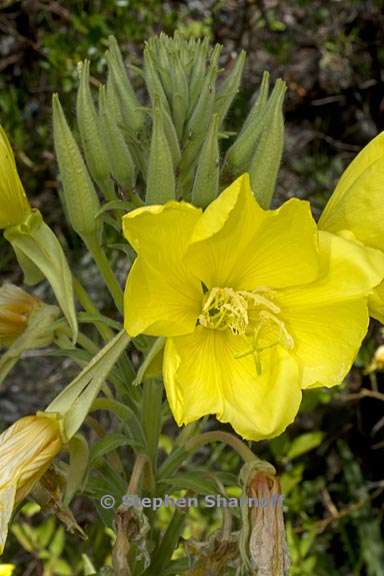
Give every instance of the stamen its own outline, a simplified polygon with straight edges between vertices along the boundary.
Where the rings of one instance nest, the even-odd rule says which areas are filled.
[[[256,290],[250,291],[241,290],[237,291],[231,288],[214,288],[206,293],[202,311],[198,318],[198,322],[203,326],[210,329],[221,330],[229,329],[235,336],[249,336],[250,348],[235,355],[237,359],[243,358],[251,354],[254,356],[257,372],[261,375],[262,369],[260,353],[277,345],[281,345],[290,350],[294,347],[294,340],[280,317],[281,309],[273,300],[276,293],[266,287],[260,286]],[[278,330],[276,335],[276,326]],[[275,329],[271,329],[274,325]]]
[[[241,335],[245,334],[248,324],[248,305],[246,300],[242,294],[230,288],[213,288],[208,295],[203,306],[202,312],[198,319],[201,325],[211,329],[224,330],[228,328],[236,335]]]

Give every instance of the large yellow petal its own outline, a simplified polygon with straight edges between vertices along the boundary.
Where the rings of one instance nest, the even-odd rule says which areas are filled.
[[[219,331],[206,329],[200,326],[190,335],[169,339],[164,350],[163,374],[169,403],[178,425],[186,424],[208,414],[216,414],[220,421],[230,423],[237,433],[248,439],[257,440],[278,435],[292,422],[297,412],[301,401],[300,380],[297,364],[284,349],[277,346],[261,353],[260,360],[262,369],[259,375],[254,357],[251,353],[240,358],[237,356],[250,348],[246,338],[232,335],[229,331]]]
[[[209,288],[230,286],[235,289],[245,289],[250,290],[262,285],[266,285],[273,288],[310,282],[317,276],[318,268],[317,227],[311,215],[309,204],[298,200],[290,200],[279,209],[274,211],[266,211],[259,207],[251,191],[248,174],[244,174],[225,190],[208,207],[196,225],[187,255],[193,269]]]
[[[279,288],[312,282],[317,277],[319,269],[318,231],[312,216],[309,203],[296,199],[291,199],[283,204],[278,210],[268,211],[267,216],[246,248],[232,277],[232,285],[239,289],[251,290],[261,285],[273,288]]]
[[[255,202],[250,186],[249,174],[244,174],[238,178],[215,199],[206,209],[196,225],[191,240],[187,255],[188,260],[195,273],[209,288],[230,286],[230,280],[234,270],[238,266],[239,258],[261,224],[265,217],[266,212]]]
[[[184,334],[193,331],[201,307],[202,290],[200,281],[192,275],[184,258],[186,247],[194,226],[202,211],[186,203],[170,202],[163,206],[151,206],[138,209],[126,215],[123,219],[124,235],[139,254],[128,276],[124,298],[125,329],[133,337],[140,333],[155,335],[170,336]]]
[[[319,235],[322,259],[322,276],[310,285],[280,291],[278,297],[286,328],[294,339],[295,347],[293,351],[301,365],[303,377],[302,388],[317,386],[333,386],[341,383],[352,365],[368,327],[369,320],[367,302],[368,294],[379,281],[384,271],[384,260],[381,251],[365,248],[354,243],[328,233],[323,232]]]
[[[286,289],[282,292],[285,306],[313,306],[339,302],[363,296],[367,297],[383,278],[384,272],[384,255],[381,251],[369,248],[355,242],[327,232],[321,231],[319,235],[320,259],[320,270],[318,279],[310,284]]]
[[[302,368],[302,388],[321,386],[329,387],[341,384],[349,371],[358,352],[362,341],[367,331],[369,320],[368,309],[366,300],[360,299],[342,303],[318,305],[311,307],[302,307],[290,308],[287,312],[287,318],[286,326],[295,343],[294,352]]]
[[[384,132],[382,132],[362,150],[344,172],[321,217],[319,223],[321,229],[336,233],[345,230],[352,231],[356,238],[369,246],[384,250],[384,204],[383,200],[384,190]]]

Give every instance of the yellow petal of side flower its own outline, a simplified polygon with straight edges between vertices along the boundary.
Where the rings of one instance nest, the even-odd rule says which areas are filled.
[[[0,124],[0,230],[10,226],[22,223],[31,211],[31,209],[22,184],[17,171],[14,155],[6,134]]]
[[[295,342],[294,354],[302,366],[302,387],[333,386],[341,383],[351,366],[361,343],[366,333],[369,319],[366,296],[380,280],[384,265],[384,255],[378,250],[368,250],[342,238],[326,232],[320,232],[321,272],[318,279],[309,286],[300,286],[283,290],[279,295],[279,300],[288,329]]]
[[[129,334],[137,333],[140,321],[144,332],[168,336],[164,353],[163,373],[168,399],[176,421],[182,425],[208,414],[216,414],[219,420],[230,423],[241,436],[255,440],[279,434],[292,422],[299,407],[302,387],[340,384],[351,365],[367,329],[367,296],[384,276],[384,259],[378,250],[368,251],[352,242],[327,233],[319,234],[307,203],[299,200],[290,200],[277,210],[265,211],[258,206],[251,191],[248,176],[243,174],[200,214],[191,206],[173,202],[161,207],[142,208],[124,218],[125,231],[139,255],[128,278],[125,305],[125,327]],[[184,223],[182,213],[195,213],[188,226]],[[148,227],[139,225],[145,213],[148,217]],[[130,223],[137,220],[134,235]],[[150,304],[141,296],[143,288]],[[140,267],[141,278],[137,274],[135,266]]]
[[[356,239],[371,247],[384,250],[384,235],[383,231],[384,213],[384,132],[382,132],[367,145],[355,158],[347,168],[341,177],[323,212],[319,221],[319,228],[334,233],[339,233],[345,230],[352,232]]]
[[[330,198],[319,220],[319,228],[335,233],[350,236],[369,247],[384,250],[384,132],[382,132],[364,147],[347,168],[343,174],[334,192]],[[384,322],[384,282],[370,295],[369,304],[371,315],[380,321]]]
[[[9,522],[15,505],[23,499],[32,489],[35,484],[45,472],[56,455],[60,452],[62,445],[59,422],[54,415],[45,415],[41,413],[34,416],[28,416],[20,419],[0,435],[0,554],[2,554],[7,536]]]

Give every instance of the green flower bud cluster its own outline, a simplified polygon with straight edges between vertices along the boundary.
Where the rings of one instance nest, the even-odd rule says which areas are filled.
[[[207,206],[228,183],[244,172],[249,172],[255,196],[263,207],[269,207],[274,190],[283,149],[284,129],[282,106],[286,88],[283,81],[278,80],[269,96],[269,74],[264,74],[258,94],[245,122],[237,136],[225,131],[225,119],[240,86],[245,62],[245,51],[240,52],[227,75],[218,68],[222,46],[210,47],[207,39],[188,39],[177,33],[171,38],[163,34],[150,40],[145,44],[142,68],[130,65],[131,81],[116,40],[111,36],[106,57],[108,68],[106,85],[99,84],[98,107],[91,92],[89,66],[87,60],[79,66],[80,78],[76,111],[81,150],[70,131],[56,96],[53,108],[55,143],[67,211],[73,227],[81,235],[96,232],[99,209],[97,189],[111,204],[111,209],[118,209],[118,197],[123,198],[133,205],[163,203],[172,199],[184,199],[202,207]],[[231,137],[226,153],[221,154],[220,139]]]

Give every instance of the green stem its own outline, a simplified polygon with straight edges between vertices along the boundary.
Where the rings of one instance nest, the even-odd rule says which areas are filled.
[[[153,380],[147,380],[144,384],[142,402],[142,412],[141,419],[146,438],[147,452],[152,471],[154,475],[156,474],[157,466],[158,443],[161,430],[161,412],[163,388],[159,381]]]
[[[91,237],[86,237],[84,240],[95,261],[107,287],[112,297],[119,312],[123,313],[123,293],[121,288],[111,267],[108,259],[103,249],[95,238]]]
[[[159,545],[153,553],[153,559],[151,564],[143,574],[143,576],[157,576],[162,573],[162,570],[167,567],[171,559],[173,553],[178,543],[184,527],[186,513],[179,510],[176,510]]]
[[[164,348],[165,344],[165,338],[161,337],[158,337],[145,357],[137,373],[137,375],[132,384],[136,386],[141,384],[143,380],[145,373],[153,360],[160,351]]]
[[[80,332],[78,336],[78,344],[87,351],[91,354],[93,355],[97,354],[100,350],[98,346],[89,338],[87,336]]]
[[[79,302],[85,311],[91,315],[100,316],[99,310],[92,301],[84,288],[78,279],[74,275],[73,278],[74,291]],[[131,382],[134,377],[134,371],[130,363],[130,361],[125,351],[119,359],[118,364],[122,375],[126,382]],[[108,343],[115,335],[111,328],[102,322],[95,321],[94,324],[105,343]]]
[[[92,315],[99,315],[99,311],[92,301],[88,295],[86,291],[78,279],[73,275],[73,282],[75,294],[79,302],[85,311]],[[105,342],[107,342],[113,338],[114,334],[112,330],[107,326],[101,322],[94,322],[95,326],[98,331]]]
[[[245,462],[249,462],[258,458],[240,439],[229,433],[218,431],[213,431],[211,432],[207,432],[194,437],[187,441],[185,447],[188,452],[193,452],[197,450],[201,447],[209,443],[218,442],[223,442],[232,447],[242,458]]]
[[[127,491],[127,495],[134,494],[138,494],[139,483],[141,478],[144,471],[145,465],[149,465],[148,457],[144,454],[138,454],[135,461],[131,475]]]

